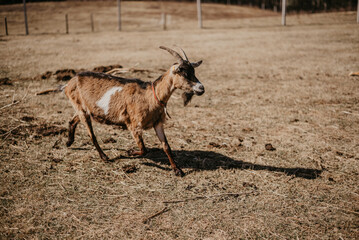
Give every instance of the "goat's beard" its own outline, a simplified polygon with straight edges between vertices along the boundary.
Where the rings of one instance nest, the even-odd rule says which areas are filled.
[[[191,100],[194,94],[194,92],[183,92],[182,97],[184,102],[184,106],[187,106],[188,104]]]

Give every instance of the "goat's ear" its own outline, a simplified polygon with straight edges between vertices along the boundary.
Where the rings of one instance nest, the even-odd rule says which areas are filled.
[[[175,73],[176,74],[180,72],[181,70],[181,66],[183,65],[179,64],[177,65],[176,63],[173,67],[173,71],[172,69],[173,73]]]
[[[195,68],[201,65],[203,61],[201,59],[200,61],[193,63],[190,64],[194,67],[192,68]]]

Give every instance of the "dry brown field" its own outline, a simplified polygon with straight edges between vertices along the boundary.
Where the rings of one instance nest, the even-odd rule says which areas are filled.
[[[351,72],[359,71],[359,31],[355,12],[326,13],[311,15],[288,15],[286,28],[280,25],[280,16],[272,12],[245,7],[203,4],[204,29],[197,29],[195,3],[124,2],[122,6],[123,16],[123,31],[117,31],[117,8],[115,2],[28,3],[29,29],[31,35],[24,36],[21,5],[0,5],[0,239],[359,239],[359,77],[347,76]],[[151,151],[145,157],[137,158],[128,157],[126,151],[136,146],[129,132],[109,126],[94,124],[94,130],[103,149],[115,161],[109,164],[101,161],[83,126],[79,125],[74,145],[66,149],[67,125],[74,112],[63,93],[34,96],[37,92],[67,83],[57,79],[56,71],[62,69],[91,70],[96,67],[120,64],[125,68],[135,69],[121,75],[152,81],[170,67],[174,60],[168,53],[158,48],[161,44],[170,47],[181,46],[192,61],[203,60],[203,64],[196,70],[196,75],[206,88],[206,93],[200,97],[194,97],[189,106],[184,107],[178,90],[170,100],[168,109],[172,117],[166,123],[166,133],[178,163],[186,174],[183,178],[175,177],[153,131],[144,132],[145,143]],[[167,31],[162,31],[160,21],[162,10],[168,14]],[[64,13],[69,13],[70,34],[65,34]],[[9,36],[5,36],[3,19],[6,15],[9,22]],[[89,13],[94,14],[95,32],[90,32]],[[271,144],[273,148],[266,148],[266,144]]]

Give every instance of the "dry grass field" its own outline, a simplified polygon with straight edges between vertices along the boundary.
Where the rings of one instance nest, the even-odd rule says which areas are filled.
[[[359,31],[355,12],[327,13],[311,15],[290,15],[287,20],[288,27],[280,27],[280,16],[271,12],[235,6],[204,4],[204,29],[197,29],[195,4],[186,3],[123,2],[123,32],[116,31],[116,4],[112,3],[59,2],[59,3],[28,3],[30,35],[25,37],[20,5],[0,6],[0,19],[7,15],[9,22],[9,36],[4,36],[4,25],[0,25],[0,174],[0,239],[359,239],[359,77],[348,77],[350,71],[359,71]],[[170,67],[174,60],[168,53],[158,48],[161,44],[170,47],[181,46],[192,61],[204,60],[195,73],[207,89],[203,96],[194,98],[188,107],[184,107],[178,91],[170,100],[168,108],[172,118],[166,123],[166,132],[177,161],[187,175],[183,178],[175,177],[153,131],[144,132],[145,144],[152,150],[144,158],[129,158],[125,152],[136,146],[129,132],[94,123],[94,130],[104,151],[116,161],[109,163],[101,161],[83,126],[78,128],[74,145],[66,149],[67,125],[74,112],[63,93],[35,96],[36,92],[67,83],[57,79],[56,71],[61,69],[90,70],[96,67],[119,64],[126,68],[135,68],[123,75],[152,81]],[[167,31],[162,31],[159,22],[162,9],[171,15]],[[70,34],[66,35],[63,21],[65,12],[70,14]],[[89,25],[89,13],[94,13],[95,32],[91,33]],[[41,75],[50,70],[47,78]]]

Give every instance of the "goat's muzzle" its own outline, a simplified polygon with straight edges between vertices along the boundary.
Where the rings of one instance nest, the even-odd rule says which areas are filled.
[[[192,87],[192,91],[187,92],[183,92],[182,97],[184,101],[184,106],[186,106],[191,100],[194,94],[195,95],[199,96],[203,94],[204,94],[205,90],[203,85],[199,82],[198,82]]]
[[[202,83],[198,82],[199,83],[195,83],[197,84],[193,86],[193,90],[196,95],[199,96],[205,93],[205,89]]]

